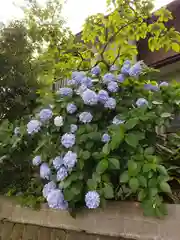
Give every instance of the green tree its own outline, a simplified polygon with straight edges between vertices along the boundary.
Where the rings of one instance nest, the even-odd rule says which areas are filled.
[[[87,19],[81,34],[81,44],[89,47],[84,49],[78,54],[80,55],[79,62],[79,66],[85,62],[87,63],[89,59],[93,59],[93,61],[89,61],[89,66],[99,64],[100,62],[108,69],[114,64],[121,65],[125,59],[135,60],[134,58],[138,53],[136,42],[142,39],[148,38],[148,43],[150,51],[158,50],[163,47],[167,51],[171,49],[177,52],[180,52],[180,32],[175,31],[174,27],[168,28],[166,27],[166,23],[173,18],[171,12],[164,7],[152,14],[153,6],[153,1],[151,0],[136,1],[128,0],[107,0],[107,3],[109,11],[108,15],[98,14],[91,16]]]
[[[12,120],[17,119],[25,115],[30,113],[36,106],[36,99],[37,97],[36,92],[39,86],[37,80],[37,73],[33,64],[32,59],[33,48],[28,42],[26,30],[21,22],[14,22],[9,25],[2,28],[0,34],[0,104],[0,120],[7,118],[11,121]]]

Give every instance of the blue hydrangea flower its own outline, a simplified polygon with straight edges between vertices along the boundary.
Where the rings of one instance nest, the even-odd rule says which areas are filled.
[[[123,65],[121,69],[121,73],[125,75],[128,75],[129,73],[129,71],[131,67],[131,62],[128,60],[126,60]]]
[[[143,98],[139,98],[136,102],[137,107],[142,107],[140,106],[148,105],[148,101],[147,100]]]
[[[101,139],[102,142],[106,143],[110,141],[110,137],[109,134],[105,133],[105,135],[104,133]]]
[[[56,189],[56,184],[52,181],[44,185],[42,192],[45,199],[46,197],[47,199],[48,194],[53,190]]]
[[[104,90],[100,90],[98,93],[98,100],[99,102],[104,104],[108,99],[109,97],[108,92]]]
[[[111,73],[106,73],[103,77],[103,82],[104,84],[108,84],[108,83],[116,80],[115,75]]]
[[[53,161],[53,165],[56,170],[58,170],[63,164],[63,158],[61,156],[57,156]]]
[[[117,74],[117,81],[121,83],[124,82],[125,76],[123,74],[119,74],[118,76]]]
[[[89,88],[91,88],[93,84],[92,83],[92,79],[89,77],[86,76],[83,78],[81,83]]]
[[[117,117],[116,115],[113,119],[112,123],[116,125],[119,125],[124,123],[126,121],[119,119],[118,115]]]
[[[64,163],[64,164],[68,169],[72,169],[75,165],[77,161],[77,154],[71,151],[68,151],[65,155],[63,159]]]
[[[99,207],[100,203],[100,198],[99,194],[95,191],[89,191],[85,196],[85,200],[86,206],[90,209],[94,209]]]
[[[73,79],[69,80],[68,79],[67,84],[68,86],[72,86],[76,84],[76,81]]]
[[[31,134],[39,132],[41,128],[41,124],[42,125],[40,121],[36,120],[31,120],[27,125],[27,130],[28,134]]]
[[[159,91],[159,87],[156,85],[149,84],[145,84],[144,87],[146,90],[153,91]]]
[[[78,84],[82,84],[82,81],[85,76],[85,73],[83,72],[78,72],[76,71],[72,73],[72,78],[78,86]]]
[[[139,61],[131,67],[129,71],[129,75],[133,77],[137,77],[142,73],[144,64],[143,61]]]
[[[77,125],[73,124],[71,124],[70,129],[71,133],[75,133],[76,132],[78,128]]]
[[[90,106],[97,104],[98,99],[97,94],[93,91],[89,89],[87,89],[84,93],[83,91],[82,98],[83,100],[86,105],[92,105]]]
[[[71,114],[75,113],[77,110],[77,109],[76,105],[72,103],[68,103],[67,107],[66,108],[67,112]]]
[[[57,175],[57,181],[62,181],[68,176],[68,172],[66,167],[63,166],[58,170]]]
[[[113,98],[107,98],[109,99],[105,102],[104,107],[110,109],[115,109],[116,105],[116,100]]]
[[[92,121],[93,117],[91,113],[87,112],[82,112],[79,116],[79,118],[80,122],[85,123],[90,123]]]
[[[159,87],[168,87],[169,85],[169,83],[164,81],[165,82],[161,82],[159,85]]]
[[[55,189],[51,191],[50,192],[47,197],[48,206],[51,208],[56,209],[60,209],[64,210],[68,208],[68,203],[64,200],[64,196],[61,190],[59,189]]]
[[[42,160],[41,161],[41,156],[35,156],[32,161],[32,164],[35,166],[39,166],[41,164]]]
[[[91,73],[95,75],[99,75],[101,71],[101,70],[99,66],[96,66],[91,69]]]
[[[119,87],[118,86],[117,82],[112,82],[108,83],[107,89],[111,92],[117,92]]]
[[[49,180],[51,173],[51,171],[47,163],[43,163],[42,165],[41,163],[40,170],[40,176],[42,179],[46,179]]]
[[[110,71],[117,71],[118,69],[119,68],[115,65],[113,65],[110,67]]]
[[[51,119],[53,115],[52,110],[48,109],[42,109],[39,114],[39,117],[41,122],[45,122]]]
[[[72,147],[75,143],[75,135],[71,133],[67,133],[63,135],[61,139],[61,141],[62,145],[66,148],[68,148]]]
[[[81,96],[87,89],[87,86],[83,84],[82,85],[81,84],[77,90],[76,89],[76,94]]]
[[[20,127],[15,127],[14,132],[15,137],[16,136],[20,135]]]
[[[64,88],[60,88],[58,92],[62,97],[70,96],[71,97],[73,93],[73,90],[71,88],[63,87]]]

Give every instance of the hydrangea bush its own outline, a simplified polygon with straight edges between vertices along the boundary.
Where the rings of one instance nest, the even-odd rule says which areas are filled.
[[[152,215],[161,215],[165,213],[165,208],[163,202],[163,193],[171,195],[171,189],[168,183],[169,179],[168,173],[163,163],[164,159],[157,146],[161,144],[162,139],[158,129],[163,127],[168,128],[177,111],[179,110],[180,90],[177,85],[164,82],[149,81],[150,71],[141,60],[134,65],[127,59],[121,67],[111,66],[109,72],[104,72],[98,65],[87,72],[72,72],[72,79],[68,81],[68,86],[61,88],[55,93],[53,106],[46,106],[32,119],[27,124],[27,134],[29,138],[38,140],[37,148],[32,153],[32,163],[39,173],[43,180],[44,186],[42,193],[50,208],[63,209],[74,209],[83,206],[92,209],[103,206],[106,199],[124,200],[128,197],[141,202],[145,213]],[[14,131],[17,136],[20,129]]]

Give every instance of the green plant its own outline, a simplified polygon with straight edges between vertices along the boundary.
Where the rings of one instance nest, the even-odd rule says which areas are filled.
[[[161,153],[158,148],[161,141],[161,135],[157,132],[158,127],[166,127],[170,126],[170,120],[174,117],[174,113],[179,107],[179,88],[170,84],[164,83],[155,86],[147,77],[145,72],[149,72],[148,68],[139,62],[132,66],[127,65],[128,61],[122,66],[121,72],[127,67],[127,75],[119,74],[119,70],[112,71],[101,75],[96,74],[95,79],[99,80],[93,84],[93,75],[91,72],[85,73],[73,72],[72,88],[62,88],[54,97],[53,111],[47,108],[41,110],[35,123],[31,120],[27,125],[29,134],[31,139],[35,138],[37,142],[37,147],[32,153],[32,158],[37,156],[33,161],[34,166],[41,164],[40,169],[40,173],[41,177],[50,181],[55,181],[57,189],[62,189],[64,195],[64,199],[68,202],[70,208],[75,208],[84,205],[86,192],[96,192],[100,198],[102,205],[106,199],[122,199],[131,197],[141,202],[144,209],[145,214],[162,216],[165,212],[165,207],[163,203],[162,192],[171,195],[171,189],[168,183],[170,178],[164,164],[166,156]],[[86,89],[79,95],[75,92],[82,86],[77,83],[80,81],[89,86],[91,90]],[[47,197],[50,207],[63,207],[56,204],[59,200],[52,204]],[[67,156],[68,149],[77,155],[77,159],[71,154]],[[83,112],[89,112],[91,115],[86,116],[78,115]],[[77,130],[75,134],[72,128],[72,124],[77,125]],[[173,92],[173,98],[166,97]],[[100,90],[108,90],[102,93],[102,97]],[[98,66],[95,70],[101,71]],[[63,118],[63,123],[61,118],[57,118],[58,116]],[[60,162],[57,163],[57,156]],[[66,133],[70,134],[68,138]],[[86,205],[89,206],[86,199]],[[107,99],[103,99],[106,95]],[[83,123],[86,119],[87,123]]]

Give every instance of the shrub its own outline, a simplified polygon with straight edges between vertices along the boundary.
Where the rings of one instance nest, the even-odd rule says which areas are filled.
[[[174,113],[179,110],[179,87],[163,82],[159,84],[149,80],[150,69],[141,62],[137,62],[134,66],[128,59],[119,70],[112,66],[109,72],[102,72],[98,65],[89,72],[72,72],[72,79],[68,83],[69,87],[61,88],[54,96],[54,106],[44,106],[36,116],[28,122],[24,133],[24,127],[20,127],[21,137],[29,139],[37,145],[34,151],[32,147],[32,163],[35,169],[39,168],[40,176],[45,184],[42,192],[50,207],[61,209],[74,209],[85,205],[89,208],[96,208],[103,205],[106,199],[124,200],[122,199],[132,198],[141,202],[144,210],[145,214],[162,216],[166,212],[162,196],[163,192],[171,196],[171,189],[168,183],[169,176],[164,164],[165,157],[158,147],[162,142],[158,129],[163,126],[167,128],[174,117]]]

